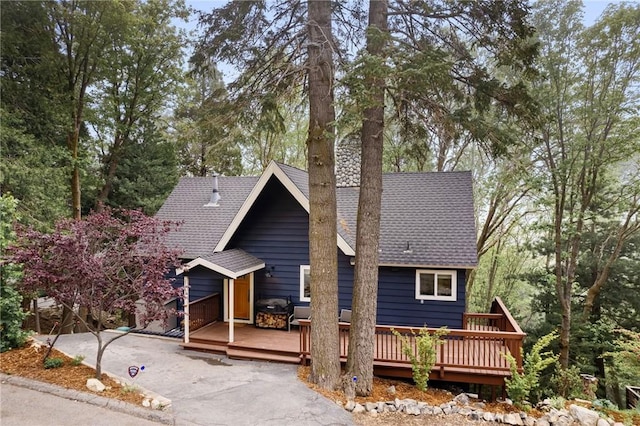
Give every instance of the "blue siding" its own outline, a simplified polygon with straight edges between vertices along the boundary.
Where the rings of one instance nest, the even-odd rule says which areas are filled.
[[[267,278],[262,270],[254,273],[255,299],[268,298],[291,298],[296,305],[308,304],[299,300],[300,265],[309,265],[308,214],[282,185],[276,178],[272,177],[228,244],[228,248],[240,248],[263,260],[267,268],[273,268],[271,277]]]
[[[220,293],[222,301],[223,287],[223,276],[215,272],[209,270],[201,266],[197,266],[189,271],[189,283],[190,287],[189,296],[189,301],[192,302],[213,293]],[[183,284],[183,278],[179,278],[182,284]]]
[[[462,317],[465,305],[465,270],[457,270],[457,301],[436,301],[426,300],[422,301],[415,298],[415,268],[401,268],[381,267],[379,274],[377,324],[398,325],[438,327],[445,326],[449,328],[462,328]]]

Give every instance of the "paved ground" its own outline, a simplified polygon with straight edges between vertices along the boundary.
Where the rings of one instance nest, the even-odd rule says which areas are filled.
[[[144,336],[129,335],[115,341],[107,348],[102,363],[103,371],[128,379],[128,366],[145,367],[131,383],[152,391],[172,401],[172,409],[169,413],[176,425],[353,425],[351,415],[330,401],[307,388],[296,376],[296,366],[283,364],[232,360],[221,356],[182,350],[177,341]],[[88,333],[61,336],[56,344],[56,348],[72,356],[83,355],[87,363],[94,365],[97,342],[94,336]],[[4,415],[5,383],[2,387],[2,423],[4,426]],[[37,424],[38,418],[34,417],[33,422],[23,424]],[[123,424],[115,419],[109,424]],[[23,413],[29,415],[30,409]],[[65,412],[68,404],[64,404]],[[72,422],[78,424],[85,422]]]
[[[116,425],[121,426],[157,426],[158,422],[149,420],[114,410],[113,407],[107,408],[89,403],[76,399],[70,399],[47,392],[42,389],[34,390],[28,387],[28,383],[23,382],[16,385],[4,381],[0,386],[0,423],[4,426],[51,426],[75,424],[79,425],[108,426]]]

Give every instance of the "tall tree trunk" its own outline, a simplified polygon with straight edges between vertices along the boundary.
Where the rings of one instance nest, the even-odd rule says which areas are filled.
[[[69,133],[67,142],[69,150],[71,154],[72,166],[72,174],[70,183],[71,187],[72,201],[72,218],[79,220],[81,217],[81,188],[80,177],[78,148],[79,146],[79,135],[80,123],[74,117],[74,129]]]
[[[308,2],[308,30],[309,34],[308,53],[309,111],[309,132],[307,141],[309,182],[309,239],[311,307],[312,316],[311,333],[312,348],[311,381],[326,389],[332,390],[337,387],[340,375],[339,343],[337,313],[338,309],[337,258],[337,224],[336,181],[334,171],[334,129],[335,113],[333,103],[333,48],[331,26],[331,2],[319,0]]]
[[[369,105],[364,111],[361,134],[361,177],[357,220],[356,243],[356,262],[355,266],[352,307],[353,312],[349,338],[349,345],[347,367],[348,377],[355,377],[355,393],[364,397],[371,394],[373,383],[373,364],[375,345],[375,332],[377,307],[379,244],[382,191],[382,162],[384,119],[384,98],[385,82],[379,69],[366,68],[365,73],[365,82],[370,91],[366,98]],[[386,0],[369,0],[369,26],[367,38],[367,50],[370,55],[376,56],[381,60],[373,67],[384,67],[383,52],[386,38],[387,24],[388,5]]]

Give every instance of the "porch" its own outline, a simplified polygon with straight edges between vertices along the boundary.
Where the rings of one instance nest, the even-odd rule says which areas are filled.
[[[430,379],[473,384],[503,385],[505,377],[510,377],[509,365],[504,355],[510,352],[516,360],[518,367],[522,368],[521,346],[525,335],[500,299],[496,298],[489,313],[465,313],[463,317],[464,330],[451,330],[441,339],[445,342],[438,347],[436,364],[431,372]],[[265,360],[298,364],[311,362],[311,321],[301,320],[299,330],[284,330],[262,329],[249,324],[234,324],[234,338],[229,340],[229,325],[220,320],[219,312],[205,307],[217,303],[215,298],[208,299],[191,303],[191,330],[182,346],[186,349],[207,351],[226,355],[232,358]],[[414,332],[419,332],[416,328],[397,326],[377,325],[375,335],[374,373],[380,376],[412,378],[411,360],[403,353],[401,339],[394,334],[393,330],[408,338],[415,348]],[[347,361],[350,323],[339,323],[340,356],[342,363]]]

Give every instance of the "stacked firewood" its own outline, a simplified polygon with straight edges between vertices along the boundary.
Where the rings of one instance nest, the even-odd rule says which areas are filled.
[[[288,314],[276,314],[265,312],[258,312],[256,316],[256,326],[264,328],[276,328],[281,329],[287,328]]]

